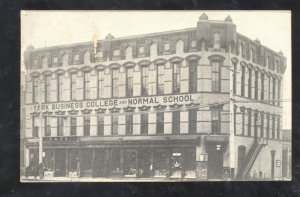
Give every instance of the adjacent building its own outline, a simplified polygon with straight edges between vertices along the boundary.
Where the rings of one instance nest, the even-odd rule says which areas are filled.
[[[205,13],[192,28],[119,38],[114,38],[110,33],[104,40],[36,49],[30,45],[24,53],[26,69],[26,139],[25,161],[27,169],[34,169],[42,160],[46,168],[45,178],[53,176],[72,177],[146,178],[155,179],[209,180],[259,179],[282,179],[287,163],[285,153],[291,148],[282,144],[282,79],[286,66],[286,59],[281,52],[276,52],[262,45],[259,40],[252,40],[236,32],[236,26],[229,16],[223,21],[210,21]]]

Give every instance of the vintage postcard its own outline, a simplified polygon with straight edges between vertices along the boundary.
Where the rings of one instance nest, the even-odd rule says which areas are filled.
[[[21,14],[21,80],[20,181],[25,182],[116,182],[215,181],[277,181],[292,180],[291,173],[291,17],[290,11],[88,11],[38,11],[22,10]]]

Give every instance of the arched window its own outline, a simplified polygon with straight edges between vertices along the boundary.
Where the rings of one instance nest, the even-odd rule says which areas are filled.
[[[184,49],[184,44],[182,40],[178,40],[176,44],[176,54],[178,54],[183,53]]]
[[[84,64],[89,64],[90,62],[90,52],[88,51],[87,50],[84,54]]]
[[[42,60],[42,68],[47,68],[48,61],[47,57],[43,57]]]
[[[68,55],[66,54],[64,55],[63,56],[63,66],[68,66],[69,64],[68,59]]]
[[[220,34],[221,33],[218,32],[214,33],[214,47],[212,48],[219,49],[220,47]]]
[[[157,44],[153,43],[150,47],[150,58],[158,56],[157,55]]]
[[[132,47],[128,46],[125,50],[125,58],[131,60],[132,58]]]

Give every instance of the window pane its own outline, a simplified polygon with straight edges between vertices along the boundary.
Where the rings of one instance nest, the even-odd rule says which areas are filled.
[[[174,63],[173,66],[173,93],[178,94],[176,93],[180,93],[180,70],[179,63]]]
[[[84,118],[84,136],[89,136],[90,134],[90,117],[86,116]]]
[[[158,65],[157,68],[157,93],[158,95],[162,95],[164,92],[164,65]]]
[[[77,130],[76,126],[77,128],[77,122],[76,118],[71,118],[71,134],[72,136],[76,136],[77,131],[75,130]]]
[[[141,67],[142,83],[142,96],[147,96],[148,94],[148,67],[142,66],[144,67]]]
[[[127,74],[126,89],[126,93],[127,97],[132,97],[133,95],[133,68],[127,68]]]
[[[172,122],[172,126],[173,124],[172,128],[173,132],[171,133],[175,134],[179,134],[180,132],[180,111],[175,111],[171,114],[173,114],[172,119],[173,119]]]
[[[157,121],[157,133],[159,134],[163,134],[164,132],[164,113],[162,112],[158,112],[156,118],[157,118],[156,123]]]
[[[89,99],[90,97],[90,72],[85,72],[84,75],[84,97],[85,99]]]
[[[102,136],[103,134],[104,136],[104,116],[103,115],[105,114],[99,113],[98,114],[98,118],[97,116],[98,122],[97,126],[98,124],[97,131],[98,135]]]
[[[113,113],[112,116],[112,135],[118,135],[118,115],[115,113]]]
[[[118,95],[118,74],[119,70],[115,69],[113,70],[112,71],[112,95],[113,97],[117,97]]]
[[[128,135],[132,135],[133,133],[133,115],[131,114],[127,115],[126,116],[126,134]]]
[[[141,114],[141,134],[148,134],[148,114]]]

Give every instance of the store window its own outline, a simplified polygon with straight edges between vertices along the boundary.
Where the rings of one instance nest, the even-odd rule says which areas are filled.
[[[47,75],[46,77],[45,75],[45,102],[50,102],[51,100],[51,76]]]
[[[71,100],[76,100],[76,85],[77,77],[77,73],[71,73],[70,79],[71,81],[71,92],[70,90],[71,96]]]
[[[90,136],[90,116],[87,114],[85,114],[84,119],[84,136]]]
[[[143,111],[145,112],[141,114],[141,134],[143,135],[147,135],[148,133],[148,115],[147,111]]]
[[[180,92],[180,63],[178,62],[174,63],[173,64],[173,93],[175,94],[179,94]]]
[[[57,135],[60,136],[64,136],[64,121],[63,117],[58,117],[57,120]]]
[[[84,99],[90,99],[90,72],[84,72]]]
[[[157,95],[163,95],[164,93],[164,65],[160,64],[161,65],[157,65]]]
[[[33,103],[39,102],[39,77],[33,77],[32,82],[33,80],[33,98],[32,96],[33,100]]]
[[[197,133],[197,109],[195,108],[191,109],[188,110],[189,114],[189,133]]]
[[[118,116],[117,112],[113,112],[112,115],[111,119],[113,120],[111,120],[112,124],[111,123],[112,126],[112,135],[118,135]]]
[[[196,60],[190,60],[189,63],[189,92],[192,93],[196,93],[197,91],[197,69],[198,61]]]
[[[148,66],[142,66],[141,69],[141,94],[143,96],[148,96]]]
[[[159,112],[157,113],[156,114],[156,122],[157,126],[156,129],[157,129],[156,133],[159,134],[163,134],[164,132],[164,112]]]
[[[71,136],[76,136],[77,134],[77,119],[75,117],[71,117],[73,118],[70,118],[71,132],[70,131]]]
[[[133,95],[133,68],[131,67],[132,68],[127,68],[126,71],[126,96],[128,97],[132,97]]]
[[[103,136],[104,134],[104,114],[100,112],[97,114],[97,135],[99,136]]]
[[[97,80],[98,80],[97,86],[98,92],[98,98],[99,98],[103,97],[104,93],[104,70],[100,70],[102,71],[98,71],[98,76]]]
[[[114,98],[118,97],[118,86],[119,70],[117,69],[112,69],[112,97]]]
[[[212,122],[212,133],[215,134],[220,134],[221,130],[220,132],[220,111],[221,111],[220,107],[213,107],[211,108]]]
[[[62,101],[63,99],[63,75],[61,74],[59,75],[57,75],[57,99],[58,101]]]
[[[165,178],[167,175],[169,167],[167,161],[169,159],[166,151],[162,150],[154,150],[153,157],[154,155],[154,177],[157,178]]]
[[[180,134],[180,111],[173,111],[172,114],[172,133],[175,134]]]
[[[220,62],[216,61],[212,62],[212,91],[215,92],[219,92],[220,90]]]
[[[136,177],[138,172],[137,165],[137,151],[125,151],[124,156],[124,176],[127,177]]]

